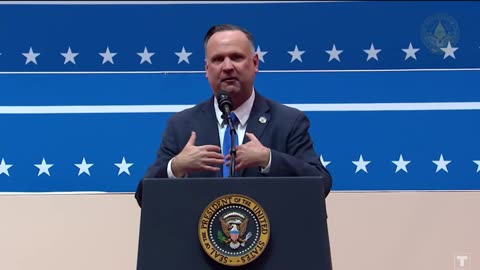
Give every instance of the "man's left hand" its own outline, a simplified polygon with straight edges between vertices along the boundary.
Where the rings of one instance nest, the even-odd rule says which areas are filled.
[[[250,141],[248,143],[237,146],[236,148],[235,171],[251,167],[265,167],[269,164],[270,160],[270,151],[267,147],[263,146],[253,133],[247,133],[245,134]]]

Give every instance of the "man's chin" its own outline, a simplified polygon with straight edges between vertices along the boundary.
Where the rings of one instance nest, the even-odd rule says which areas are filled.
[[[220,86],[220,90],[222,90],[228,93],[230,93],[232,94],[240,92],[240,87],[236,85],[223,84]]]

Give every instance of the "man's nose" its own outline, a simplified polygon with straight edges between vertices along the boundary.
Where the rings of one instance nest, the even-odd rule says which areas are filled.
[[[223,69],[225,70],[229,70],[233,69],[233,64],[231,60],[228,57],[224,59],[223,65]]]

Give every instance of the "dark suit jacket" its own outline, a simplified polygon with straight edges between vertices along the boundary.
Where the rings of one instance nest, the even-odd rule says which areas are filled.
[[[238,172],[238,176],[248,177],[269,176],[275,177],[290,176],[319,176],[324,179],[325,195],[329,193],[332,183],[330,174],[321,163],[318,156],[314,150],[312,141],[308,131],[310,123],[305,114],[297,109],[289,107],[266,98],[256,92],[255,100],[247,124],[246,132],[253,133],[264,146],[271,149],[271,166],[268,174],[262,174],[259,167],[245,169]],[[167,171],[167,163],[182,150],[189,139],[192,130],[197,133],[196,145],[220,145],[217,123],[214,107],[214,96],[196,106],[174,114],[168,121],[158,153],[156,161],[150,166],[143,178],[168,178]],[[222,177],[221,172],[190,172],[187,177]],[[140,181],[135,196],[141,207],[142,181]],[[262,117],[267,118],[265,124],[258,121]],[[244,143],[248,142],[248,137],[244,136]]]

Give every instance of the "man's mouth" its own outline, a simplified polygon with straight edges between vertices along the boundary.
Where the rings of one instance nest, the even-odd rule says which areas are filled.
[[[230,78],[226,78],[222,79],[222,82],[225,82],[229,83],[237,81],[237,78],[231,77]]]

